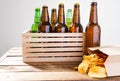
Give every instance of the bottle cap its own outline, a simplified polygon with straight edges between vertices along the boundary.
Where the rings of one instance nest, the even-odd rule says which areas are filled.
[[[75,3],[74,6],[75,7],[79,7],[80,6],[79,3]]]
[[[67,12],[72,12],[72,9],[68,9]]]
[[[43,5],[43,8],[48,8],[48,6],[47,5]]]
[[[53,7],[52,12],[56,12],[56,9],[54,8]]]
[[[35,8],[36,13],[37,12],[40,12],[40,8]]]
[[[97,6],[97,2],[93,2],[92,1],[91,6]]]
[[[60,3],[59,6],[60,7],[64,8],[64,4],[62,3]]]

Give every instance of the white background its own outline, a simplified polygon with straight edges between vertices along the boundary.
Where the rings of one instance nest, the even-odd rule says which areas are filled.
[[[64,3],[65,5],[65,9],[66,11],[69,7],[70,8],[74,9],[73,8],[74,3],[78,2],[79,3],[80,3],[81,24],[83,25],[85,31],[86,24],[87,26],[89,19],[90,7],[90,3],[94,0],[0,0],[0,55],[4,54],[7,50],[13,47],[17,47],[21,46],[21,34],[22,32],[31,28],[31,24],[33,23],[34,13],[34,9],[37,7],[42,8],[43,5],[47,5],[49,8],[49,13],[51,16],[51,9],[53,8],[57,8],[58,10],[58,4],[60,3]],[[120,0],[96,0],[98,3],[98,20],[99,24],[101,27],[102,32],[101,37],[101,45],[120,45]]]

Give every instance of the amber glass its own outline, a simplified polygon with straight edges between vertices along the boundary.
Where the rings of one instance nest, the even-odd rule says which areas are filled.
[[[97,10],[97,2],[92,2],[91,6],[91,10],[90,15],[89,23],[86,28],[86,43],[87,47],[95,47],[100,46],[100,40],[101,30],[99,25],[98,24]]]
[[[47,33],[52,32],[52,28],[50,22],[49,23],[49,18],[48,7],[47,6],[43,6],[42,9],[42,21],[39,26],[38,30],[39,34],[40,32],[43,33]]]
[[[58,17],[58,23],[55,28],[55,32],[59,33],[63,33],[68,32],[68,29],[65,23],[65,19],[64,8],[64,4],[59,4]]]
[[[80,7],[78,3],[77,2],[74,6],[73,20],[73,23],[69,30],[69,32],[74,33],[76,33],[83,32],[83,28],[80,22],[80,11],[79,7]]]
[[[56,9],[52,9],[51,16],[51,20],[52,30],[54,33],[55,26],[57,23],[57,14]]]

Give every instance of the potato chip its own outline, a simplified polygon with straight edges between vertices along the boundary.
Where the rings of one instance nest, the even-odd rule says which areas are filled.
[[[107,73],[106,72],[105,67],[98,66],[94,66],[90,68],[88,74],[90,77],[99,78],[103,78],[107,77]]]
[[[91,77],[99,78],[103,78],[107,77],[107,75],[104,65],[105,60],[107,59],[107,55],[104,54],[98,50],[96,50],[90,53],[92,54],[89,55],[84,55],[83,58],[82,62],[79,64],[78,68],[78,72],[82,73],[83,74],[87,74]]]

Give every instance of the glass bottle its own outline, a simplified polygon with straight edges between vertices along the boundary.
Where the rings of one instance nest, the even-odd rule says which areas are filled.
[[[80,11],[79,7],[80,7],[78,3],[77,2],[74,6],[73,21],[72,19],[73,23],[70,28],[69,31],[69,32],[74,33],[76,33],[83,32],[83,28],[80,22]]]
[[[42,15],[41,19],[42,21],[39,25],[38,30],[39,34],[40,32],[43,33],[48,33],[52,32],[52,28],[50,23],[49,20],[48,6],[43,6],[42,9]]]
[[[72,9],[68,9],[66,15],[66,24],[68,28],[69,31],[70,26],[72,23]]]
[[[59,4],[58,17],[58,22],[55,28],[55,32],[59,33],[63,33],[68,32],[68,29],[65,23],[65,19],[64,10],[64,4]]]
[[[38,26],[41,21],[40,16],[40,8],[36,8],[35,11],[34,18],[34,22],[31,27],[31,32],[33,33],[37,33],[38,31]]]
[[[97,10],[97,2],[92,2],[91,4],[91,8],[90,15],[89,22],[86,28],[86,44],[87,48],[90,47],[95,47],[100,46],[100,41],[101,29],[98,23]]]

